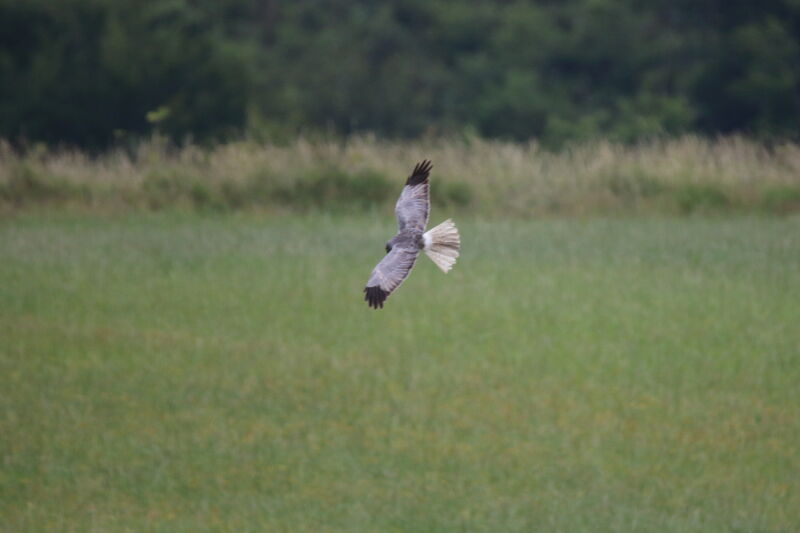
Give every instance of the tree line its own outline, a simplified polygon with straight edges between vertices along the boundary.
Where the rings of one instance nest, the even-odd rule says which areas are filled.
[[[533,1],[409,0],[0,0],[0,137],[17,142],[39,141],[95,148],[157,132],[177,140],[215,141],[247,134],[273,139],[314,132],[345,135],[364,131],[398,139],[426,135],[470,135],[519,140],[534,138],[553,148],[569,141],[601,137],[624,141],[692,132],[710,135],[740,133],[764,140],[797,139],[800,133],[800,4],[795,0],[539,0]]]

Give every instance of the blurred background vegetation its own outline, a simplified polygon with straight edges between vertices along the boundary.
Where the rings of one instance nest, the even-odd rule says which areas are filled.
[[[797,140],[800,127],[800,4],[795,0],[742,1],[698,0],[439,1],[417,0],[164,0],[144,2],[133,0],[0,0],[0,136],[15,143],[44,142],[95,150],[159,133],[177,142],[230,140],[245,135],[276,142],[308,134],[345,135],[368,132],[389,138],[466,135],[519,141],[534,138],[547,148],[561,148],[566,142],[600,138],[625,142],[658,136],[744,134],[760,141]]]

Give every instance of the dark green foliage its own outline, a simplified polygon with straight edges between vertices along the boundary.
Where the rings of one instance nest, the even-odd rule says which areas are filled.
[[[301,208],[321,208],[327,210],[345,208],[368,209],[383,205],[397,192],[395,186],[382,175],[372,172],[364,172],[352,174],[336,168],[311,171],[287,185],[277,187],[273,192],[274,199],[284,205]]]
[[[218,137],[241,130],[245,122],[246,106],[251,102],[255,49],[241,24],[245,14],[238,14],[241,2],[165,0],[143,3],[130,0],[32,0],[28,1],[0,0],[0,136],[99,147],[113,140],[159,131],[177,138],[195,134],[203,138]]]
[[[676,188],[673,193],[677,204],[681,211],[688,213],[699,211],[712,211],[724,209],[730,205],[731,201],[721,188],[710,184],[686,184]]]
[[[182,207],[217,210],[234,210],[244,208],[256,208],[300,210],[353,210],[390,209],[400,191],[397,183],[374,171],[348,172],[336,167],[308,169],[279,179],[267,172],[261,171],[240,182],[225,180],[218,184],[210,183],[190,174],[173,169],[148,173],[139,192],[140,203],[151,209]],[[432,201],[436,206],[459,208],[468,206],[472,202],[473,194],[471,189],[466,183],[453,183],[443,182],[431,188]],[[21,190],[20,196],[36,201],[36,194]]]
[[[625,141],[693,132],[754,134],[762,140],[797,139],[800,133],[800,6],[795,0],[757,2],[598,0],[537,1],[319,0],[159,0],[144,3],[133,0],[0,0],[0,136],[19,142],[40,140],[96,148],[158,132],[175,139],[214,140],[247,133],[271,140],[290,138],[298,132],[348,133],[369,131],[392,137],[473,132],[482,136],[521,139],[538,138],[545,146],[560,147],[564,142],[602,137]]]
[[[431,187],[431,201],[435,206],[448,207],[467,207],[473,200],[473,192],[471,188],[468,184],[461,182],[443,182]]]
[[[210,180],[201,176],[172,167],[148,172],[140,186],[126,193],[117,192],[118,199],[124,197],[123,203],[153,210],[172,209],[187,209],[205,211],[229,211],[243,209],[309,210],[318,209],[329,211],[344,210],[364,210],[389,208],[399,191],[396,183],[391,182],[382,175],[372,171],[349,173],[337,168],[314,169],[277,179],[268,172],[259,172],[242,181],[228,180]],[[16,206],[39,203],[44,201],[77,199],[75,191],[58,178],[36,173],[21,162],[23,170],[13,176],[5,188],[0,188],[0,199]],[[439,198],[442,205],[464,206],[469,200],[469,190],[459,186],[444,186],[445,194]]]
[[[762,205],[765,210],[771,213],[795,213],[800,211],[800,187],[787,185],[785,186],[768,188],[762,193],[761,198]]]

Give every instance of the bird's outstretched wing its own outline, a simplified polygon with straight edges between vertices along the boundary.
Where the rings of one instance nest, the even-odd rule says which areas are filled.
[[[383,303],[390,294],[399,287],[409,274],[414,265],[419,252],[419,249],[411,249],[395,246],[374,268],[364,290],[365,294],[365,299],[370,307],[377,309],[383,307]]]
[[[395,207],[395,214],[398,221],[399,230],[409,229],[424,230],[428,222],[430,204],[428,176],[433,165],[428,159],[416,165],[412,173],[408,178]]]

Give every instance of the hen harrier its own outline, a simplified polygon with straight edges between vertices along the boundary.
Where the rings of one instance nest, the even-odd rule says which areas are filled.
[[[450,270],[459,255],[460,237],[455,224],[449,219],[425,233],[429,216],[430,204],[428,179],[432,164],[427,159],[416,165],[412,173],[408,178],[395,207],[395,214],[398,221],[398,233],[385,244],[387,254],[374,268],[364,290],[369,307],[382,308],[385,300],[406,279],[414,265],[420,251],[424,250],[430,259],[445,273]]]

